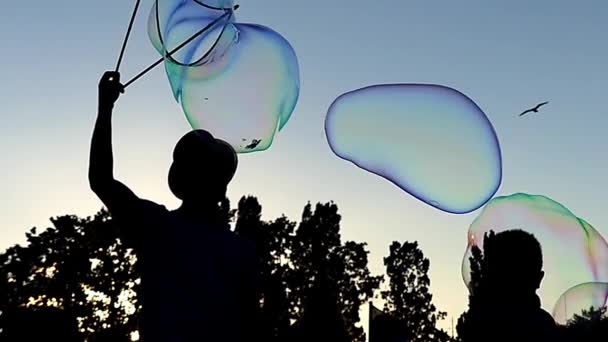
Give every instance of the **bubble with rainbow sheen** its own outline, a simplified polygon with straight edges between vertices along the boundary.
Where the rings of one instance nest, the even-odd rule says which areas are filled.
[[[388,84],[370,86],[343,94],[332,103],[326,116],[325,130],[328,143],[335,154],[363,169],[386,179],[420,200],[445,212],[460,214],[476,210],[492,198],[501,183],[502,175],[502,163],[500,147],[494,128],[485,114],[469,97],[454,89],[439,85],[417,84]]]
[[[534,235],[541,245],[543,254],[543,269],[545,273],[539,292],[543,306],[547,311],[552,312],[560,297],[569,289],[582,283],[597,282],[608,282],[608,243],[592,225],[578,217],[563,205],[545,196],[517,193],[512,195],[497,197],[488,202],[469,228],[467,239],[467,247],[462,265],[462,275],[467,287],[470,281],[470,260],[473,246],[483,247],[483,236],[491,230],[497,233],[508,230],[521,229]],[[517,246],[513,246],[513,253],[517,253]],[[592,301],[591,297],[584,300]],[[585,293],[579,295],[584,298]]]
[[[278,33],[261,25],[236,23],[232,0],[157,0],[151,11],[148,23],[148,34],[153,45],[162,56],[208,25],[209,30],[182,48],[174,55],[165,59],[165,67],[175,99],[179,101],[189,124],[195,129],[204,129],[233,146],[237,152],[244,153],[267,150],[271,145],[276,133],[284,128],[295,108],[299,95],[300,84],[299,67],[296,53],[288,41]]]
[[[590,282],[575,286],[565,292],[558,300],[553,310],[552,314],[557,323],[564,325],[576,315],[581,315],[583,310],[587,311],[591,309],[597,310],[608,306],[608,282]]]

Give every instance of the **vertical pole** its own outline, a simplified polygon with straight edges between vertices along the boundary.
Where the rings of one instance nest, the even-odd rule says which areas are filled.
[[[367,338],[368,342],[372,342],[371,340],[372,322],[372,318],[373,306],[371,301],[369,302],[368,311],[368,334]]]
[[[451,328],[452,332],[451,334],[452,336],[450,337],[454,338],[454,318],[452,315],[451,319],[451,323],[452,327]]]

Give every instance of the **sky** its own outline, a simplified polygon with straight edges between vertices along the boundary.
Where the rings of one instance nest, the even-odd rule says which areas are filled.
[[[549,196],[564,205],[608,236],[608,214],[606,210],[608,110],[605,105],[608,51],[606,43],[608,2],[601,0],[427,1],[413,0],[256,1],[241,0],[237,20],[265,25],[284,35],[296,50],[301,70],[301,95],[293,116],[268,151],[241,156],[239,169],[228,193],[235,205],[241,195],[254,194],[262,202],[265,219],[284,215],[298,220],[305,203],[335,201],[341,210],[343,239],[368,242],[372,272],[383,273],[382,259],[392,241],[417,240],[431,263],[431,288],[436,306],[449,314],[445,327],[466,308],[467,291],[459,273],[469,225],[479,212],[463,215],[446,214],[422,203],[385,180],[355,167],[332,154],[324,135],[324,119],[330,103],[342,93],[373,84],[394,83],[430,83],[451,86],[469,96],[486,113],[498,134],[503,156],[503,182],[497,195],[524,192]],[[49,217],[67,214],[92,215],[103,206],[87,186],[88,147],[96,112],[97,81],[104,71],[114,67],[133,5],[132,1],[6,1],[0,8],[1,73],[0,106],[0,250],[23,241],[26,229],[50,226]],[[166,178],[174,143],[190,129],[178,104],[174,101],[163,69],[159,67],[129,88],[117,105],[114,117],[115,175],[141,196],[175,208],[180,203],[169,193]],[[126,80],[159,57],[147,38],[145,22],[153,1],[144,0],[121,70]],[[550,101],[541,114],[517,117],[522,110],[543,101]]]

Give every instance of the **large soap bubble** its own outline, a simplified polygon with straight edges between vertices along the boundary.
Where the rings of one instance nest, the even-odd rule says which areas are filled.
[[[284,127],[294,110],[299,94],[299,68],[296,55],[289,42],[276,32],[261,25],[235,23],[232,0],[157,0],[149,17],[148,32],[153,45],[163,56],[205,27],[210,28],[165,61],[165,67],[175,97],[180,103],[188,121],[193,128],[201,128],[228,142],[240,153],[259,151],[269,148],[276,132]]]
[[[598,282],[591,282],[578,285],[565,292],[559,299],[553,310],[552,314],[558,324],[565,324],[575,315],[581,315],[583,310],[597,309],[608,306],[608,283]]]
[[[576,216],[564,206],[545,196],[518,193],[508,196],[495,198],[490,201],[471,225],[468,234],[468,243],[462,266],[462,275],[467,286],[470,281],[470,261],[472,246],[482,247],[484,234],[492,230],[497,233],[505,230],[520,229],[533,234],[542,246],[545,276],[539,292],[543,305],[552,312],[560,297],[568,290],[580,284],[592,282],[608,282],[608,245],[599,232],[586,221]],[[593,298],[582,298],[592,293],[578,292],[580,302],[595,302]],[[513,253],[517,253],[517,246],[513,246]],[[568,314],[581,313],[572,311]]]
[[[471,99],[454,89],[437,85],[405,84],[389,84],[372,86],[346,93],[337,98],[329,108],[325,124],[326,135],[331,148],[336,155],[355,164],[363,169],[385,178],[417,198],[441,210],[452,213],[466,213],[477,209],[487,202],[497,191],[502,177],[501,154],[498,139],[492,126],[485,114]]]

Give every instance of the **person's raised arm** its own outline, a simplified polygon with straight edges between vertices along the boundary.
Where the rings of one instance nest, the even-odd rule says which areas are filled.
[[[111,122],[114,104],[124,89],[120,82],[120,74],[117,72],[106,72],[103,76],[99,84],[98,114],[92,138],[91,144],[89,166],[89,181],[90,187],[111,212],[124,210],[128,211],[130,206],[138,200],[137,196],[129,189],[114,178],[113,169],[112,134]]]

